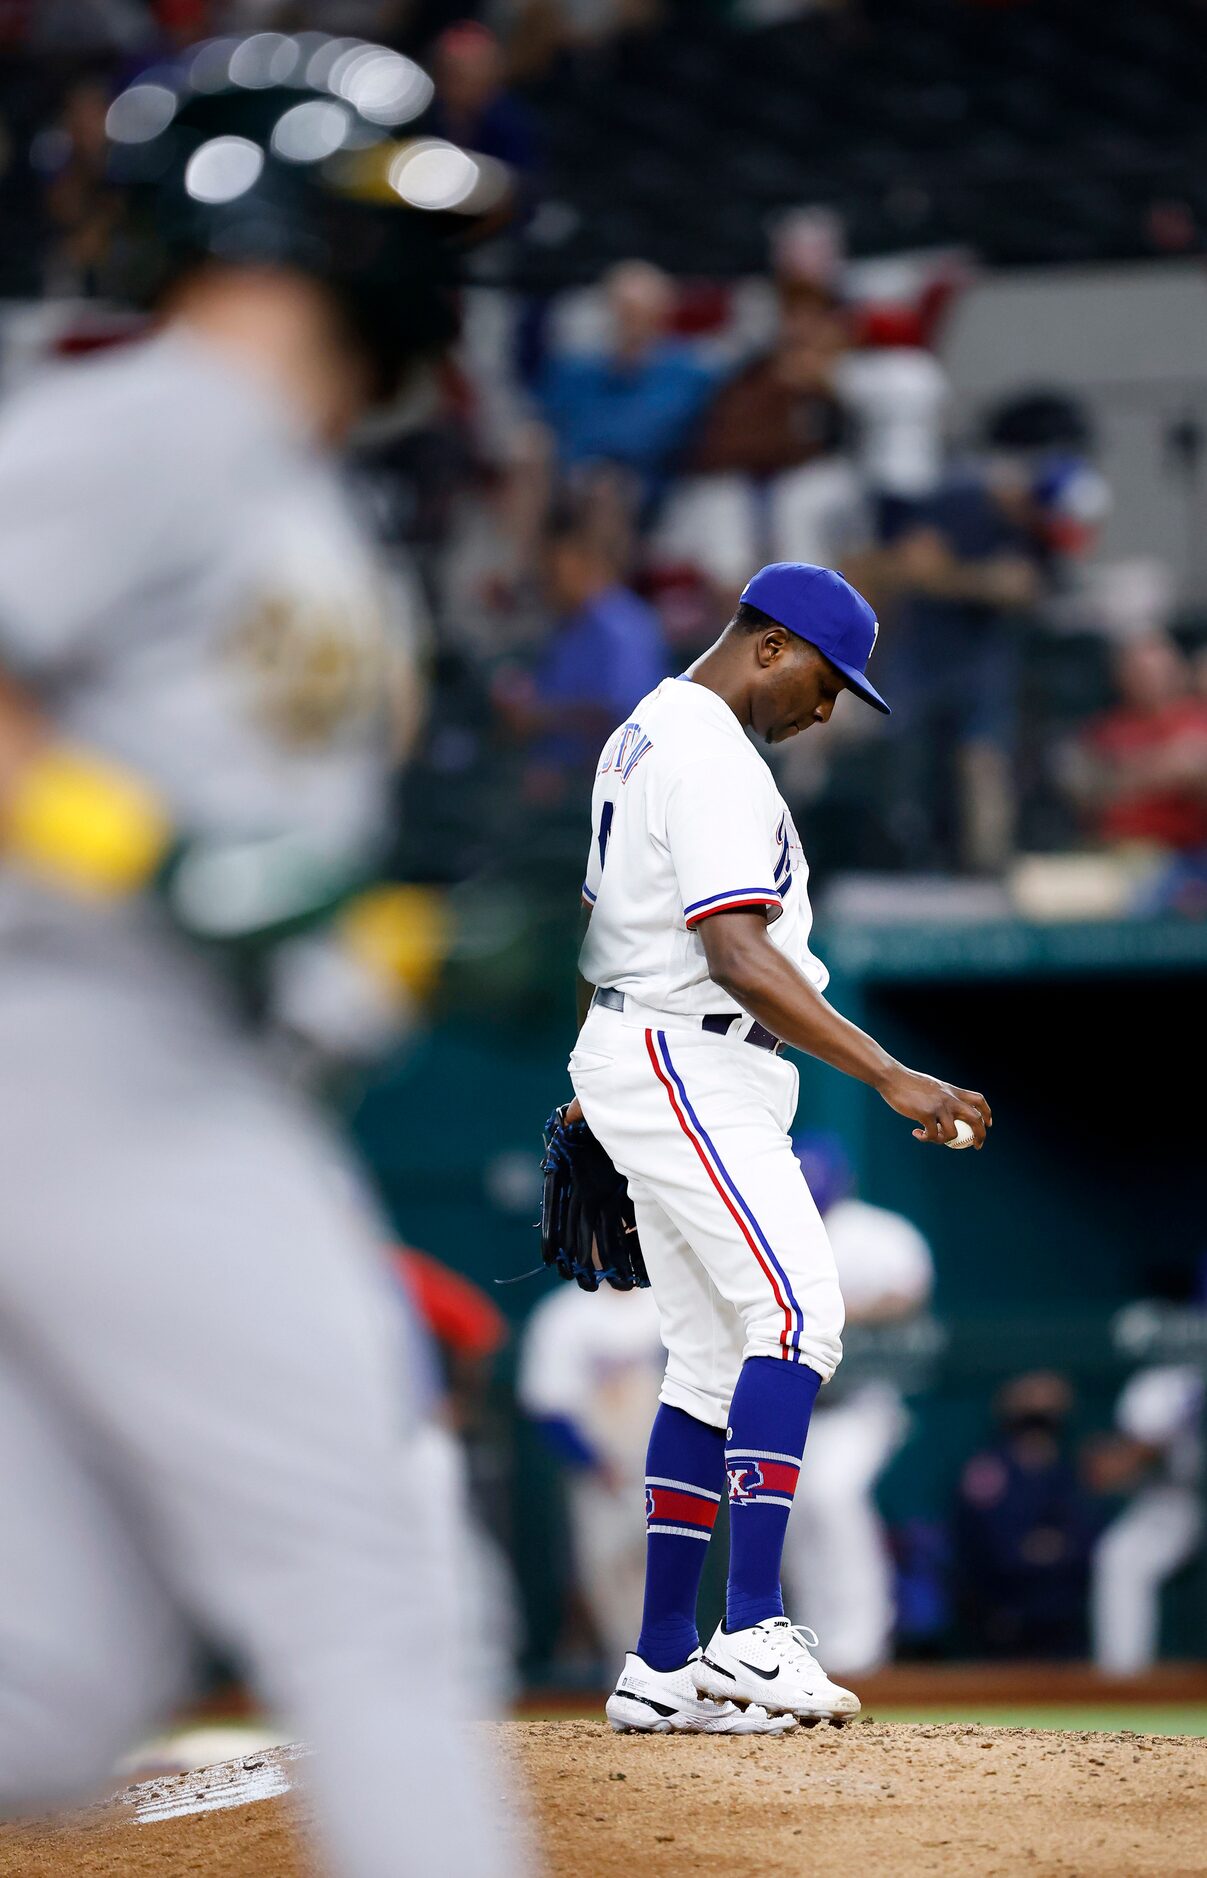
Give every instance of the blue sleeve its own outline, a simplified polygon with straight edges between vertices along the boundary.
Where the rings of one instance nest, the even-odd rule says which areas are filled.
[[[622,718],[643,698],[668,676],[670,660],[661,632],[651,632],[649,638],[632,649],[617,677],[616,696],[613,701],[616,714]]]
[[[555,353],[546,352],[545,359],[538,372],[533,386],[534,394],[550,422],[554,422],[556,418],[563,410],[572,387],[575,374],[572,361]]]
[[[648,413],[649,446],[665,456],[682,447],[713,389],[714,378],[701,362],[686,353],[676,358],[660,376]]]
[[[606,699],[618,720],[625,718],[634,705],[656,687],[668,674],[671,662],[660,619],[653,610],[630,596],[630,607],[616,627],[610,656],[607,662]]]
[[[550,1449],[563,1464],[577,1471],[584,1471],[595,1468],[599,1463],[599,1456],[568,1418],[556,1416],[537,1417],[536,1424]]]
[[[521,172],[533,172],[540,167],[542,156],[541,140],[537,120],[520,100],[505,96],[500,100],[496,112],[496,134],[499,156]]]

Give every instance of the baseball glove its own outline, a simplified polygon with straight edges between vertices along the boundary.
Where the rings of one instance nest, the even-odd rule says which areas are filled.
[[[566,1105],[555,1110],[544,1127],[545,1153],[541,1164],[544,1177],[540,1226],[542,1260],[565,1280],[573,1279],[583,1289],[594,1293],[602,1280],[621,1292],[649,1284],[626,1183],[584,1120],[566,1124]]]

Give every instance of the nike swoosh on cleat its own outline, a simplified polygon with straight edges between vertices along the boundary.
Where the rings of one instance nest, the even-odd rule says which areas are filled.
[[[776,1679],[779,1674],[779,1666],[771,1670],[762,1669],[750,1664],[743,1659],[737,1659],[742,1666],[762,1679],[769,1681]]]
[[[722,1666],[716,1663],[705,1655],[702,1655],[700,1660],[703,1665],[711,1669],[716,1673],[724,1676],[730,1680],[736,1680],[733,1674]]]
[[[621,1691],[616,1692],[623,1694],[625,1700],[635,1702],[649,1707],[662,1717],[671,1717],[676,1711],[675,1705],[666,1705],[647,1697],[636,1694],[630,1691]]]

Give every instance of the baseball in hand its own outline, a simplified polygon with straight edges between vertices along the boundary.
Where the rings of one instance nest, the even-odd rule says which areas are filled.
[[[974,1135],[972,1127],[964,1119],[956,1119],[955,1124],[956,1134],[944,1143],[947,1147],[954,1150],[960,1150],[972,1146],[974,1141]]]

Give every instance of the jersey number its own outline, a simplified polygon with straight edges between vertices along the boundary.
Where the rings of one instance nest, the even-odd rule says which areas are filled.
[[[607,848],[611,832],[614,813],[614,803],[610,799],[602,804],[598,840],[599,856],[601,872],[605,864]]]

